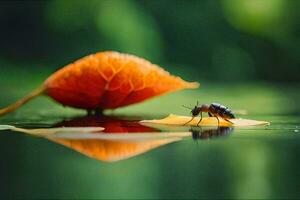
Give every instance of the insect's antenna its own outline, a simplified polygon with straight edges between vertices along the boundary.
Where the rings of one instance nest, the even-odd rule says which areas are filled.
[[[198,99],[197,101],[197,107],[199,104]]]
[[[182,105],[183,107],[191,110],[193,109],[184,105]]]

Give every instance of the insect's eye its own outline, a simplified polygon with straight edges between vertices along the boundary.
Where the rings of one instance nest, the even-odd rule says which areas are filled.
[[[197,114],[197,110],[195,109],[194,108],[191,112],[191,113],[193,116],[197,115],[196,112]]]

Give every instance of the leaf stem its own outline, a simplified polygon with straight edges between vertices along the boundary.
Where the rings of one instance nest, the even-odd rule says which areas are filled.
[[[2,109],[0,109],[0,116],[2,116],[14,111],[15,110],[19,108],[21,106],[25,104],[32,99],[42,94],[45,90],[45,86],[43,85],[33,91],[27,96],[8,106]]]

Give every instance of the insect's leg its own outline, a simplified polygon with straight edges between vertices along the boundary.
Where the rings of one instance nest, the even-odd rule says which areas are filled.
[[[209,117],[213,117],[213,116],[209,111],[208,113]]]
[[[201,117],[198,123],[197,124],[198,127],[199,125],[202,120],[202,112],[200,112],[200,115]]]
[[[218,128],[219,126],[219,119],[217,115],[213,115],[217,118],[218,122]]]
[[[191,120],[190,120],[187,122],[182,125],[186,125],[192,121],[193,121],[194,117],[192,117]]]
[[[232,124],[235,124],[233,122],[228,119],[224,118],[223,117],[224,120]]]

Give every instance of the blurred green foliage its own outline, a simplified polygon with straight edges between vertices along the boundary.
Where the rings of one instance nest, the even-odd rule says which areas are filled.
[[[168,0],[158,1],[142,0],[138,1],[124,0],[93,0],[85,1],[81,0],[65,1],[53,0],[55,1],[14,1],[0,2],[0,23],[1,27],[0,36],[0,57],[1,69],[6,68],[13,69],[17,66],[35,71],[40,68],[46,72],[53,71],[87,54],[105,50],[114,50],[138,55],[163,66],[172,72],[190,79],[201,81],[206,80],[222,82],[250,81],[259,80],[293,82],[299,81],[300,47],[300,38],[298,33],[300,29],[299,16],[300,1],[287,0],[189,0]]]

